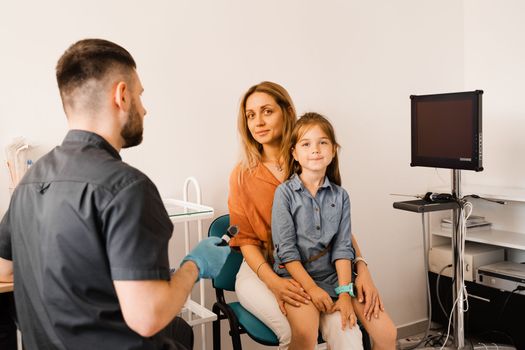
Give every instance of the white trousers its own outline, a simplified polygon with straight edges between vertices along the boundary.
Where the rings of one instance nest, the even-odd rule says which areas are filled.
[[[279,350],[287,350],[291,339],[291,329],[288,320],[281,312],[274,295],[267,287],[257,276],[244,260],[236,277],[236,294],[241,305],[267,325],[276,335],[279,340]],[[335,312],[331,314],[322,313],[320,317],[320,328],[323,339],[327,342],[329,349],[334,350],[359,350],[363,349],[362,338],[362,334],[358,326],[354,326],[350,330],[347,326],[344,331],[341,328],[341,317],[339,312]]]

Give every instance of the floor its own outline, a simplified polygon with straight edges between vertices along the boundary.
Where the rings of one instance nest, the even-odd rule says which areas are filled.
[[[422,333],[407,337],[398,340],[397,350],[403,350],[416,349],[420,350],[429,349],[456,349],[453,340],[450,336],[445,347],[443,346],[446,336],[446,328],[444,331],[435,329],[430,331],[425,340],[421,341],[426,333]],[[507,344],[482,342],[472,338],[467,338],[465,341],[465,347],[462,349],[469,350],[516,350],[516,348]],[[416,348],[413,347],[419,344]]]

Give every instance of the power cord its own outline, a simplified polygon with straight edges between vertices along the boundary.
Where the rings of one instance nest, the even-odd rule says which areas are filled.
[[[451,326],[453,313],[459,302],[463,302],[466,306],[463,310],[463,312],[467,312],[469,307],[468,302],[468,292],[467,292],[463,274],[460,283],[460,287],[462,292],[457,295],[452,307],[449,318],[447,329],[447,335],[443,344],[440,350],[443,350],[447,343],[450,335],[450,328]],[[459,225],[462,232],[466,234],[466,223],[468,219],[472,213],[472,203],[463,201],[459,202],[460,206]],[[461,252],[459,256],[464,258],[465,244],[465,234],[464,234],[459,244],[459,249]],[[461,301],[460,298],[461,294],[463,294],[463,298]]]
[[[503,205],[505,205],[508,203],[505,201],[499,200],[486,198],[475,194],[471,194],[463,197],[464,198],[470,197],[471,198],[479,199],[495,203]]]
[[[498,317],[497,321],[498,325],[501,320],[506,308],[509,301],[513,294],[516,292],[525,290],[525,287],[520,285],[521,286],[518,286],[508,295],[503,304],[502,308]]]
[[[439,291],[440,278],[444,270],[452,267],[452,264],[450,264],[443,267],[438,274],[436,282],[436,294],[439,305],[446,318],[450,317],[449,316],[449,315],[446,311],[442,303]]]
[[[516,345],[512,337],[508,334],[502,331],[496,330],[489,330],[477,334],[477,336],[478,336],[485,340],[490,341],[494,340],[494,336],[501,336],[505,338],[509,343],[512,347],[516,347]]]
[[[422,213],[422,221],[423,239],[425,255],[424,256],[424,261],[426,274],[427,298],[428,320],[427,327],[424,335],[418,343],[406,349],[407,350],[414,350],[424,342],[428,342],[436,337],[427,338],[431,327],[432,310],[429,279],[428,278],[429,264],[428,260],[427,237],[425,226],[425,220],[424,213]],[[460,206],[460,221],[458,226],[463,226],[463,232],[466,232],[466,221],[472,212],[472,204],[468,202],[457,201]],[[446,338],[440,350],[442,350],[447,343],[449,337],[453,311],[459,299],[459,295],[458,295],[452,307],[449,319]],[[462,301],[467,304],[467,306],[464,311],[465,313],[468,309],[468,296],[463,278],[461,282],[464,297]],[[460,256],[464,256],[465,244],[465,238],[463,234],[463,238],[459,248],[462,251]],[[441,302],[440,303],[442,311],[446,313]],[[441,334],[438,339],[441,340],[442,336]],[[464,211],[466,207],[469,211]],[[446,268],[445,266],[441,272]]]

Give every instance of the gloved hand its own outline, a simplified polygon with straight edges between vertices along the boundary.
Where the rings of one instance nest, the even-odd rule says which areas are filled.
[[[209,237],[199,242],[181,262],[181,266],[186,262],[190,260],[196,264],[199,270],[199,279],[204,278],[213,279],[219,274],[230,252],[230,246],[217,246],[221,243],[221,239],[217,237]]]

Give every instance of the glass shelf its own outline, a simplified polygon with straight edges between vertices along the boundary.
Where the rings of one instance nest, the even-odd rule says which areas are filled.
[[[193,326],[206,323],[215,321],[217,319],[217,315],[203,306],[192,300],[188,299],[180,313],[188,312],[192,313],[191,319],[187,320],[188,324],[193,327]]]
[[[172,199],[163,199],[164,205],[172,222],[186,222],[196,220],[209,218],[213,218],[214,214],[214,209],[211,207],[205,205],[188,202],[182,200]]]
[[[181,223],[206,219],[214,217],[214,209],[208,206],[182,200],[167,198],[169,199],[163,199],[163,203],[172,222],[175,223]],[[180,313],[188,313],[188,320],[186,320],[190,326],[203,325],[206,323],[215,321],[217,319],[217,315],[200,304],[190,299],[188,299]],[[201,287],[201,302],[202,300],[203,290]],[[205,349],[205,343],[203,343],[203,349]],[[185,244],[189,244],[187,240]]]

